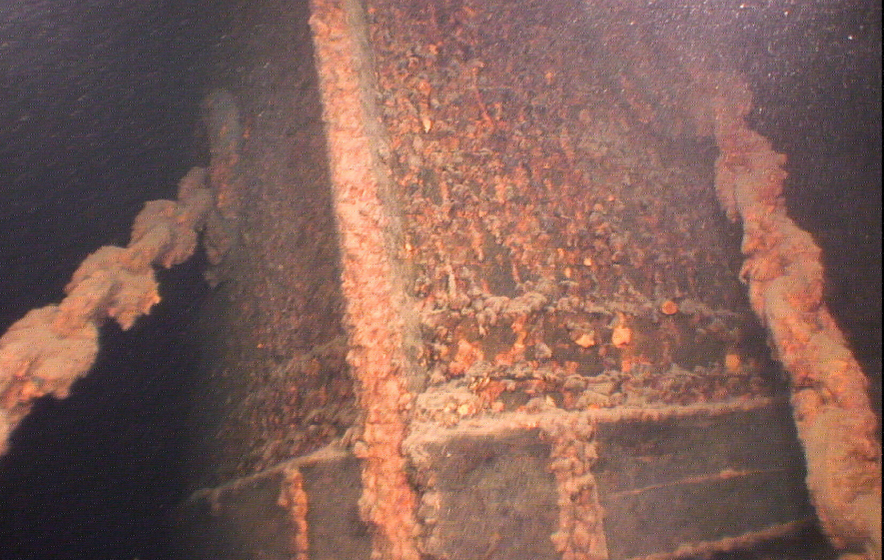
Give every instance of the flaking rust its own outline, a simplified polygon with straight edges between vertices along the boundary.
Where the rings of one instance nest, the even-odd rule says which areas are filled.
[[[740,269],[738,234],[727,222],[751,194],[714,188],[725,166],[738,164],[706,121],[684,107],[695,76],[675,62],[655,73],[655,64],[665,58],[626,29],[595,26],[601,8],[582,2],[372,1],[365,3],[366,29],[354,3],[313,2],[311,23],[318,62],[342,256],[350,362],[363,418],[354,451],[364,461],[362,513],[375,526],[375,557],[416,558],[419,550],[443,556],[458,545],[442,541],[458,529],[450,518],[442,531],[434,503],[455,497],[434,486],[432,468],[423,466],[428,490],[420,500],[406,472],[423,436],[431,440],[434,427],[452,433],[473,423],[495,425],[503,417],[525,418],[516,430],[538,425],[538,417],[559,417],[545,433],[551,444],[549,462],[560,495],[558,528],[550,537],[556,551],[568,559],[606,558],[608,552],[594,474],[595,449],[592,424],[567,426],[561,418],[606,417],[614,423],[637,412],[674,419],[686,408],[695,416],[724,413],[747,402],[761,409],[787,393],[783,375],[766,346],[766,334],[752,312],[766,296],[753,285],[747,298],[739,278],[775,279],[788,264],[779,258],[757,259]],[[810,308],[818,286],[810,281],[788,296]],[[744,237],[744,252],[765,241],[751,226]],[[617,34],[639,42],[635,49],[620,49]],[[499,539],[484,552],[491,559],[507,544]],[[420,327],[413,341],[407,322],[415,316]],[[414,383],[414,369],[425,373],[426,388]],[[724,101],[739,108],[747,101],[742,97]],[[724,533],[703,537],[727,543]],[[717,149],[724,152],[715,177]],[[775,165],[769,181],[782,180]],[[764,535],[769,526],[749,529]],[[684,483],[715,479],[699,476]]]
[[[382,120],[391,147],[390,164],[394,185],[403,198],[406,257],[415,271],[411,290],[422,325],[421,365],[431,372],[431,384],[463,378],[490,410],[515,410],[533,398],[548,397],[568,409],[636,403],[686,404],[767,395],[779,390],[769,374],[772,365],[736,277],[733,239],[718,211],[709,171],[673,158],[679,142],[656,139],[641,130],[654,115],[654,104],[631,94],[639,78],[613,68],[600,38],[589,33],[591,15],[577,4],[550,8],[537,4],[416,2],[392,3],[378,1],[368,9]],[[614,83],[626,84],[627,103],[610,87]],[[578,14],[570,22],[559,22],[558,13]],[[691,129],[686,116],[682,125],[670,124],[678,131]]]
[[[559,498],[559,530],[550,536],[556,549],[562,555],[562,560],[600,560],[609,558],[603,523],[604,511],[599,502],[597,485],[592,470],[593,463],[598,459],[591,418],[586,415],[575,415],[555,423],[542,424],[546,436],[553,440],[553,444],[549,469],[555,474]]]
[[[303,475],[296,464],[284,470],[284,481],[281,488],[281,492],[277,502],[281,507],[285,508],[290,512],[294,533],[292,548],[295,555],[293,560],[309,560],[309,526],[307,518],[309,510],[309,498],[304,489]]]
[[[685,102],[693,78],[688,70],[670,61],[665,72],[654,69],[665,57],[627,28],[595,26],[594,6],[584,3],[394,2],[368,2],[369,43],[375,67],[380,118],[389,140],[389,168],[403,210],[403,257],[414,271],[409,292],[421,324],[419,365],[428,372],[429,389],[418,397],[412,420],[450,428],[502,414],[544,414],[554,411],[658,409],[672,411],[676,407],[717,406],[783,395],[786,387],[739,281],[739,240],[722,215],[714,186],[715,143]],[[594,504],[591,459],[578,469],[553,468],[563,496],[559,531],[552,537],[557,550],[569,558],[606,558],[601,514]],[[571,450],[564,435],[550,459],[561,468]],[[617,32],[638,44],[619,49]]]

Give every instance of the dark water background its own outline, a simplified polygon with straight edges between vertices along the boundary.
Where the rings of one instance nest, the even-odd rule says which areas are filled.
[[[82,259],[103,244],[126,246],[132,221],[146,200],[175,197],[177,180],[202,156],[193,145],[208,66],[204,59],[220,35],[205,0],[0,0],[0,299],[0,333],[29,309],[60,301],[63,288]],[[164,301],[127,333],[112,324],[103,329],[99,360],[89,376],[76,384],[73,396],[63,401],[42,399],[16,433],[12,450],[0,463],[0,560],[22,559],[155,560],[169,557],[164,519],[170,507],[182,497],[181,459],[189,377],[194,361],[188,327],[204,288],[199,258],[161,275]]]
[[[60,301],[62,289],[81,260],[102,244],[126,245],[132,220],[146,200],[174,197],[176,181],[203,156],[193,144],[200,98],[206,93],[211,54],[224,31],[218,21],[222,9],[200,0],[0,0],[0,333],[29,309]],[[12,451],[0,461],[0,559],[47,559],[159,560],[169,557],[163,516],[182,495],[182,454],[185,408],[191,388],[188,376],[195,360],[189,325],[205,288],[200,279],[200,258],[163,274],[164,302],[127,333],[105,327],[99,364],[66,401],[42,400],[16,434]],[[744,65],[758,96],[754,124],[791,158],[787,191],[792,215],[824,247],[829,273],[828,299],[875,385],[880,404],[881,352],[881,68],[880,5],[876,2],[846,2],[817,21],[809,17],[792,28],[761,16],[747,22]]]
[[[882,269],[882,81],[881,2],[848,0],[841,2],[806,2],[793,7],[789,19],[794,27],[769,17],[758,20],[753,35],[759,39],[745,46],[744,72],[751,77],[756,106],[749,120],[753,127],[771,140],[776,150],[789,156],[786,168],[789,173],[784,189],[790,217],[811,234],[823,251],[827,279],[826,300],[871,381],[871,393],[880,418],[881,401],[882,309],[881,287]]]

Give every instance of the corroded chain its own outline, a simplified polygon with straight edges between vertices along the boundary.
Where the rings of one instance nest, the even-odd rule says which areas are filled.
[[[875,434],[877,422],[867,392],[867,380],[823,300],[824,273],[820,250],[809,233],[798,227],[788,216],[782,194],[786,157],[774,151],[768,140],[748,127],[745,118],[753,106],[750,88],[734,74],[694,73],[706,113],[697,117],[710,121],[720,152],[716,165],[716,189],[722,206],[732,220],[743,222],[742,250],[746,258],[740,275],[748,287],[751,306],[771,335],[776,355],[790,375],[792,405],[797,431],[805,451],[808,489],[822,527],[837,549],[863,554],[867,559],[881,559],[881,476],[880,445]]]
[[[66,398],[74,381],[88,373],[98,354],[99,327],[112,318],[125,330],[160,301],[154,267],[168,268],[185,261],[195,252],[200,233],[208,227],[206,236],[210,261],[217,264],[230,245],[229,235],[220,235],[231,228],[219,227],[232,212],[224,195],[232,188],[228,183],[237,160],[239,136],[238,113],[229,93],[218,91],[209,96],[204,103],[212,150],[210,169],[194,167],[179,181],[177,199],[148,201],[134,220],[128,247],[104,246],[88,256],[80,265],[65,288],[66,297],[59,303],[32,310],[10,327],[0,339],[0,456],[6,452],[10,433],[29,412],[34,399],[47,395]]]

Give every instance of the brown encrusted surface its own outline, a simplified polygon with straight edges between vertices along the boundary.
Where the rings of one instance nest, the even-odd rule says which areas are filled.
[[[421,525],[420,550],[429,558],[508,560],[557,560],[561,558],[550,539],[550,534],[555,531],[558,519],[556,478],[547,469],[551,446],[537,429],[503,429],[495,432],[493,428],[485,433],[477,433],[435,430],[437,438],[411,438],[406,447],[412,454],[412,474],[420,490],[421,499],[417,515]]]
[[[576,560],[630,557],[654,552],[656,558],[675,558],[681,550],[732,551],[799,530],[811,514],[801,479],[802,460],[789,418],[789,405],[783,400],[758,399],[739,403],[660,407],[622,407],[568,412],[554,406],[508,413],[467,416],[448,426],[419,413],[403,446],[411,460],[412,476],[421,496],[418,518],[422,528],[421,549],[435,558],[473,558],[463,552],[465,543],[487,552],[489,558],[523,558],[515,548],[526,533],[534,535],[553,513],[557,526],[530,550],[544,559],[555,549],[555,557]],[[715,517],[697,516],[696,511],[718,511]],[[523,529],[512,535],[507,527],[520,524]],[[512,486],[508,493],[498,489],[504,484]]]
[[[179,531],[175,542],[176,558],[192,560],[242,560],[246,558],[300,560],[369,560],[371,544],[367,528],[359,518],[357,504],[359,497],[360,462],[341,446],[331,445],[312,453],[288,460],[254,475],[230,481],[218,487],[196,491],[175,510],[174,520]]]
[[[390,139],[389,166],[403,202],[405,238],[400,252],[414,268],[410,294],[416,298],[422,329],[421,364],[430,371],[433,384],[465,375],[488,404],[505,410],[525,404],[524,396],[554,394],[561,407],[616,406],[628,399],[649,404],[686,404],[776,392],[767,374],[775,370],[737,278],[737,233],[725,223],[715,200],[711,172],[715,147],[707,140],[692,140],[692,122],[668,100],[643,93],[648,89],[683,88],[691,79],[684,69],[639,80],[635,63],[617,64],[630,53],[609,51],[591,24],[593,8],[580,2],[376,2],[368,4],[372,53],[375,60],[382,122]],[[587,379],[607,377],[602,391],[589,390]]]
[[[676,64],[658,69],[647,47],[618,53],[591,24],[594,8],[581,2],[367,2],[370,41],[363,46],[355,3],[316,0],[311,21],[321,78],[335,212],[340,238],[348,342],[324,346],[335,363],[347,346],[364,425],[354,450],[363,460],[362,516],[373,525],[377,558],[416,558],[415,497],[400,446],[415,420],[461,430],[464,418],[510,413],[527,416],[592,409],[620,420],[627,414],[671,413],[677,407],[707,406],[709,411],[782,390],[737,277],[737,232],[723,220],[712,190],[714,143],[694,138],[696,124],[665,88],[685,88],[692,77]],[[245,104],[244,153],[257,180],[243,209],[244,237],[224,266],[241,272],[257,265],[258,279],[229,278],[221,290],[246,312],[227,361],[251,373],[239,382],[237,368],[218,370],[245,398],[224,433],[231,457],[258,437],[274,443],[303,427],[299,401],[284,402],[280,431],[263,426],[291,375],[256,350],[289,351],[303,342],[314,306],[327,292],[303,305],[282,307],[306,313],[283,318],[273,296],[311,293],[310,287],[281,280],[261,258],[281,257],[280,244],[292,223],[310,232],[308,247],[326,249],[328,213],[314,221],[278,209],[273,188],[279,153],[260,149],[279,137],[272,122],[281,115],[259,111],[275,100],[239,94]],[[605,556],[593,493],[591,448],[568,447],[568,441],[590,436],[578,429],[561,433],[554,456],[582,455],[582,465],[565,464],[555,474],[563,503],[554,545],[572,558]],[[236,469],[260,468],[280,455],[302,452],[304,445],[267,446],[262,440]],[[304,383],[308,410],[321,382],[338,382],[328,401],[349,404],[348,379],[336,371]],[[279,269],[333,285],[337,278],[304,268],[315,261],[301,253]],[[406,315],[421,318],[420,363],[411,363]],[[251,85],[276,86],[273,60],[250,75]],[[410,391],[420,387],[420,370],[430,373],[431,389],[413,400]],[[340,334],[338,321],[317,325],[319,336]],[[297,192],[323,196],[321,182]],[[296,352],[289,363],[310,364],[309,355]],[[413,300],[401,300],[403,279]],[[393,172],[391,184],[384,184],[385,165]],[[316,410],[327,413],[326,401],[318,399]],[[374,121],[373,102],[380,104],[379,121]],[[313,443],[332,432],[320,430]]]
[[[304,489],[304,479],[301,472],[297,467],[284,470],[284,480],[277,503],[288,511],[291,516],[293,528],[292,548],[295,552],[293,560],[309,560],[309,553],[310,545],[308,515],[310,507],[309,498]]]
[[[596,423],[589,416],[575,415],[556,424],[548,424],[545,436],[552,440],[551,461],[549,468],[557,479],[559,518],[558,530],[550,537],[557,551],[561,553],[562,560],[594,560],[608,558],[609,552],[604,523],[605,509],[600,505],[598,484],[593,467],[598,459],[598,449],[595,434]]]
[[[346,361],[347,344],[343,335],[338,252],[318,91],[305,2],[240,2],[229,5],[230,22],[218,55],[217,85],[230,93],[210,95],[206,103],[209,133],[224,150],[213,150],[213,159],[220,163],[211,175],[223,183],[224,217],[209,224],[210,257],[217,263],[209,277],[217,285],[203,314],[204,366],[199,390],[195,396],[196,466],[205,466],[196,483],[207,486],[256,472],[283,460],[318,448],[341,434],[355,422],[355,399]],[[232,147],[240,151],[235,156],[228,153]]]
[[[604,524],[610,558],[623,559],[676,550],[689,544],[716,543],[724,550],[727,539],[750,533],[763,533],[769,528],[811,519],[813,514],[803,482],[803,457],[791,423],[790,408],[785,399],[750,409],[725,409],[686,416],[639,420],[627,419],[599,423],[594,433],[598,458],[593,470],[605,516]]]

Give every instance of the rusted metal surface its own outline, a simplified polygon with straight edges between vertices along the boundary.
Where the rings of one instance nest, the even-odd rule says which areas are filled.
[[[422,499],[418,510],[421,549],[432,558],[471,558],[479,543],[497,541],[487,558],[498,559],[564,558],[577,559],[675,558],[690,554],[733,553],[811,528],[813,513],[802,481],[803,461],[786,402],[763,399],[729,404],[634,408],[623,407],[570,411],[551,406],[508,413],[477,415],[446,426],[434,421],[414,421],[404,446]],[[424,404],[431,400],[426,393],[416,400],[417,418],[424,419]],[[764,557],[746,553],[744,560]],[[783,544],[778,557],[787,558]],[[451,400],[451,393],[438,395]]]
[[[328,447],[319,451],[288,460],[257,474],[233,480],[209,490],[205,489],[195,492],[176,509],[175,523],[180,532],[175,544],[176,557],[192,560],[241,560],[245,558],[284,558],[294,560],[369,560],[371,552],[371,538],[358,513],[360,461],[340,447]]]
[[[605,32],[592,32],[592,8],[580,3],[377,2],[368,3],[370,46],[375,63],[381,119],[389,139],[389,163],[395,188],[403,199],[404,227],[403,258],[413,266],[411,291],[422,323],[421,366],[430,371],[430,385],[440,396],[432,419],[452,427],[467,418],[509,411],[712,403],[780,394],[786,389],[739,283],[735,231],[726,225],[714,195],[712,164],[715,151],[706,124],[683,107],[693,100],[691,68],[672,61],[657,69],[664,57],[641,39],[628,50],[612,51]],[[573,550],[573,527],[564,527],[558,548],[570,557],[591,557],[598,552]]]
[[[603,560],[668,558],[728,551],[801,531],[809,511],[785,398],[789,394],[807,463],[807,486],[823,528],[838,550],[870,560],[881,558],[880,449],[864,376],[824,304],[820,249],[787,216],[781,195],[785,158],[745,123],[753,96],[722,53],[689,42],[687,59],[637,21],[642,13],[580,1],[324,0],[297,3],[239,3],[230,36],[238,47],[217,80],[227,83],[204,101],[211,159],[208,171],[197,167],[180,182],[179,201],[152,201],[136,219],[129,248],[102,247],[77,270],[63,303],[32,312],[0,339],[0,435],[4,436],[42,394],[66,395],[71,381],[87,371],[97,353],[97,325],[112,317],[125,329],[158,300],[152,265],[168,267],[189,257],[203,228],[214,294],[204,316],[205,356],[195,416],[198,484],[217,487],[195,493],[183,508],[217,529],[231,559],[261,540],[262,552],[305,560],[336,557],[330,533],[334,515],[360,510],[342,542],[357,557],[393,560],[443,558]],[[273,501],[274,527],[261,527],[263,508]],[[221,511],[222,494],[230,511],[222,524],[205,520]],[[347,485],[346,500],[327,497],[334,484]],[[696,508],[722,515],[697,520]],[[322,447],[310,460],[285,463]]]
[[[416,494],[407,479],[405,459],[400,446],[407,431],[407,416],[412,396],[408,387],[408,365],[405,350],[405,325],[402,293],[391,257],[394,253],[389,243],[390,209],[382,201],[382,178],[375,164],[375,153],[367,127],[373,115],[367,97],[370,87],[363,72],[367,61],[360,47],[361,28],[354,24],[360,14],[355,3],[312,0],[310,22],[315,44],[336,216],[341,248],[341,288],[346,301],[345,318],[348,334],[349,351],[347,358],[358,387],[358,403],[361,409],[361,431],[355,452],[363,461],[361,508],[365,519],[373,525],[375,540],[374,556],[391,560],[417,560],[421,557],[414,542]]]
[[[415,269],[411,291],[421,315],[424,347],[421,359],[435,383],[465,377],[496,406],[508,409],[525,403],[520,397],[498,399],[509,394],[556,395],[565,407],[616,406],[629,400],[684,404],[771,393],[772,385],[764,375],[772,369],[736,276],[735,237],[718,212],[711,180],[712,145],[701,141],[656,139],[643,125],[638,102],[626,103],[615,86],[626,80],[609,60],[612,54],[590,33],[582,4],[511,3],[375,2],[369,9],[383,123],[391,141],[390,166],[404,205],[406,239],[402,250]],[[603,390],[587,393],[588,383],[604,379]]]
[[[237,155],[223,158],[228,167],[213,174],[224,186],[222,219],[211,221],[207,235],[208,253],[214,264],[207,276],[215,288],[203,313],[201,339],[206,340],[200,387],[194,398],[194,485],[212,485],[263,470],[289,458],[315,450],[343,434],[356,420],[354,388],[345,359],[348,349],[341,322],[343,307],[340,285],[338,242],[333,212],[320,103],[305,3],[273,1],[259,3],[243,2],[230,6],[229,29],[217,55],[223,62],[215,79],[228,93],[209,97],[204,105],[228,119],[206,118],[210,135],[224,133],[225,145],[237,146]]]
[[[740,233],[722,212],[715,190],[716,139],[709,121],[693,110],[714,95],[696,86],[698,67],[640,37],[630,22],[612,26],[606,8],[583,2],[483,2],[434,0],[345,2],[313,0],[309,24],[318,78],[298,66],[307,88],[301,109],[321,110],[324,128],[311,120],[304,135],[283,143],[300,151],[287,165],[319,164],[323,172],[287,191],[277,175],[282,159],[261,149],[282,138],[273,119],[289,114],[276,94],[257,100],[248,95],[268,79],[258,69],[243,87],[243,177],[258,177],[239,199],[241,235],[218,270],[219,289],[234,305],[220,324],[234,326],[233,344],[214,349],[223,358],[211,400],[235,395],[220,424],[222,477],[242,476],[343,434],[361,465],[360,513],[372,530],[374,558],[471,557],[477,537],[458,524],[459,511],[478,517],[484,503],[514,509],[482,524],[485,559],[517,558],[514,536],[505,534],[524,509],[556,503],[530,530],[547,534],[531,554],[579,560],[704,554],[746,547],[805,527],[806,499],[792,445],[787,467],[702,458],[695,473],[636,488],[619,488],[601,462],[630,458],[613,444],[599,451],[599,424],[632,426],[641,444],[657,445],[657,425],[697,423],[732,413],[775,417],[777,433],[795,443],[782,408],[789,391],[785,375],[772,357],[740,278]],[[715,527],[697,522],[675,536],[659,524],[654,545],[638,546],[628,528],[606,533],[602,500],[627,511],[632,494],[649,503],[684,485],[682,496],[704,495],[740,519],[740,495],[755,505],[788,498],[788,507],[770,507],[763,523]],[[475,462],[470,450],[495,448],[503,440],[525,447],[537,489],[507,496],[493,490],[515,475],[500,461],[507,451],[485,453],[495,468]],[[466,470],[492,489],[473,503],[450,475],[460,468],[445,455],[462,443]],[[294,209],[277,204],[319,197],[323,202]],[[474,429],[488,429],[486,441],[470,439]],[[310,433],[314,418],[336,417]],[[312,269],[332,256],[341,266]],[[719,421],[721,438],[738,437]],[[279,305],[281,296],[310,299]],[[316,540],[300,535],[303,551]],[[294,248],[284,243],[295,238],[308,241]],[[684,499],[683,510],[705,505]],[[299,41],[308,33],[298,19]]]

